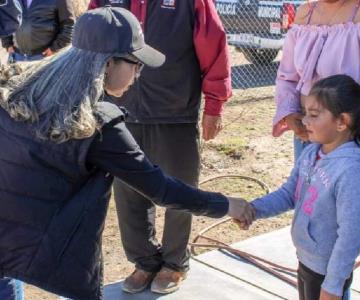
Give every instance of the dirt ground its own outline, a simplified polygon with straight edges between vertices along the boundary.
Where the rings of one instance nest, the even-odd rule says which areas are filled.
[[[249,90],[234,90],[233,96],[226,106],[223,117],[224,129],[215,140],[208,142],[201,142],[201,152],[202,160],[201,181],[212,177],[232,174],[252,177],[264,182],[274,191],[287,177],[290,172],[293,163],[292,144],[292,136],[289,132],[276,139],[271,137],[271,122],[274,111],[274,103],[273,99],[274,87],[268,87]],[[123,278],[133,270],[133,266],[127,260],[123,251],[120,239],[114,202],[111,200],[103,236],[103,249],[105,264],[105,283],[117,281]],[[231,221],[209,231],[207,235],[230,244],[253,236],[280,228],[290,223],[291,215],[289,213],[278,217],[257,222],[247,231],[240,231]],[[223,192],[228,195],[237,196],[250,200],[261,195],[265,192],[257,183],[237,178],[222,178],[200,185],[204,189]],[[57,297],[27,284],[25,290],[26,300],[50,300],[57,299]],[[194,217],[192,229],[191,240],[202,230],[217,221],[206,217]],[[157,211],[157,233],[160,240],[162,230],[164,210],[160,207]],[[233,64],[243,63],[243,57],[232,48],[232,56]],[[198,254],[205,250],[197,250]],[[0,52],[0,59],[4,57]]]

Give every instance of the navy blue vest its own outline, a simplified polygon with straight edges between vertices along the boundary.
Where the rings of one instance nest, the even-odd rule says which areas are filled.
[[[97,169],[90,169],[86,164],[86,157],[89,147],[95,136],[81,140],[73,140],[60,144],[35,139],[32,125],[12,120],[6,112],[0,108],[0,266],[0,275],[14,277],[54,293],[77,299],[89,300],[102,298],[101,286],[102,272],[101,259],[101,234],[103,229],[113,177]],[[98,107],[105,124],[124,120],[124,115],[115,105],[101,102]]]
[[[125,107],[129,113],[128,122],[153,123],[193,123],[197,122],[200,106],[202,77],[193,42],[195,18],[194,0],[173,1],[175,7],[168,6],[164,0],[148,0],[146,17],[144,29],[145,42],[165,54],[166,58],[165,64],[159,68],[153,69],[145,67],[140,77],[121,99],[121,105]],[[108,4],[129,9],[131,0],[99,0],[100,6]]]

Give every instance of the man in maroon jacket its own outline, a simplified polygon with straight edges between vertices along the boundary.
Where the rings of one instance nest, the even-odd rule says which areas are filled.
[[[122,99],[122,103],[129,113],[127,125],[140,146],[153,163],[160,165],[167,173],[196,187],[198,182],[200,159],[198,144],[198,120],[202,92],[205,99],[204,112],[202,116],[202,135],[205,140],[213,139],[221,129],[221,115],[223,103],[231,96],[231,82],[229,56],[224,30],[212,0],[91,0],[89,8],[93,9],[100,6],[109,5],[127,8],[137,16],[143,28],[146,42],[166,55],[166,61],[163,66],[155,70],[145,67],[141,76]],[[191,229],[191,214],[170,210],[166,210],[162,244],[157,241],[155,235],[155,206],[139,194],[135,193],[120,181],[115,181],[114,187],[119,223],[123,245],[128,259],[136,264],[136,270],[124,281],[123,290],[130,293],[140,292],[152,282],[151,291],[159,293],[168,293],[177,290],[180,283],[186,277],[186,273],[189,268],[189,254],[187,246]]]

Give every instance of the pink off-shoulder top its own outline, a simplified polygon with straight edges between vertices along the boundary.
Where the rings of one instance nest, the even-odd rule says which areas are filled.
[[[282,121],[284,117],[295,112],[301,112],[300,95],[308,95],[313,84],[318,80],[336,74],[346,74],[352,77],[360,84],[360,23],[354,23],[354,19],[359,8],[360,4],[360,0],[359,1],[348,22],[340,24],[328,25],[309,25],[312,11],[310,13],[307,24],[301,25],[295,24],[288,32],[285,38],[282,57],[277,74],[275,98],[276,104],[276,113],[273,120],[273,136],[278,137],[285,131],[289,129],[286,123]]]

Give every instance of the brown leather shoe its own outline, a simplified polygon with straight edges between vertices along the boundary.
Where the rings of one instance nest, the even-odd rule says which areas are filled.
[[[128,293],[138,293],[142,291],[147,288],[147,287],[153,279],[155,277],[156,273],[149,272],[139,269],[135,269],[135,271],[129,276],[125,279],[122,286],[122,290]]]
[[[155,293],[166,294],[171,293],[179,289],[180,282],[186,279],[187,273],[185,272],[180,272],[176,271],[163,267],[156,275],[152,282],[151,287],[151,291]]]

